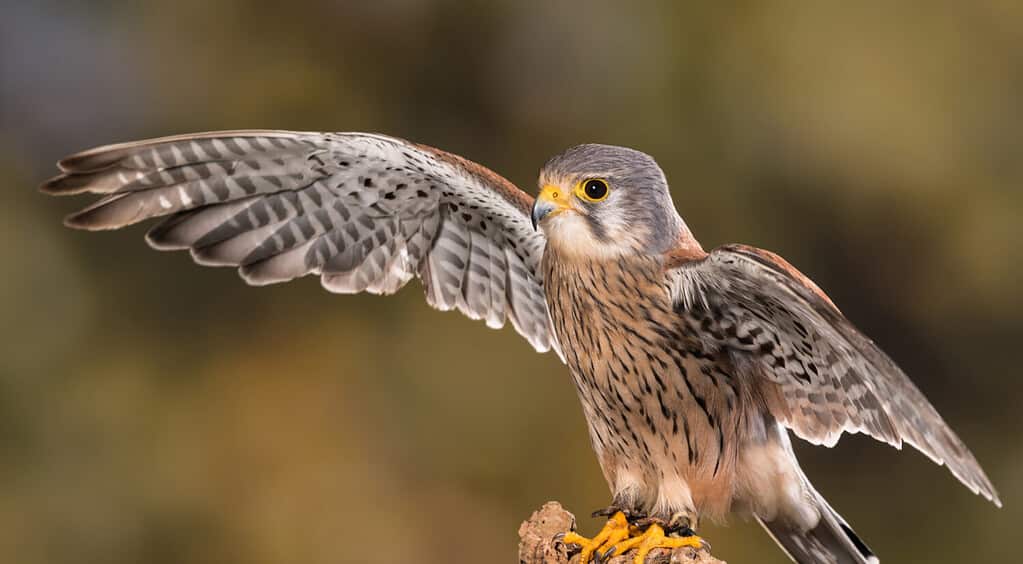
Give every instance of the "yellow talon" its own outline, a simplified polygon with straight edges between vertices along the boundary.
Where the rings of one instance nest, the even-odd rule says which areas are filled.
[[[588,564],[595,554],[605,555],[613,549],[613,554],[620,555],[629,550],[638,549],[633,564],[644,564],[646,558],[653,549],[660,548],[670,549],[688,546],[699,548],[703,547],[703,541],[699,536],[676,537],[667,537],[659,524],[651,524],[645,531],[641,532],[637,527],[630,525],[622,512],[618,512],[611,517],[601,530],[591,540],[574,532],[567,532],[563,538],[563,543],[580,545],[581,549],[579,564]]]
[[[579,564],[586,564],[599,549],[607,549],[629,537],[631,528],[623,512],[616,512],[607,522],[601,530],[590,540],[574,532],[567,532],[563,538],[563,543],[579,545],[582,549],[579,560]]]
[[[614,554],[621,554],[636,547],[637,553],[634,559],[634,564],[644,564],[647,557],[652,550],[658,548],[671,549],[688,546],[699,548],[703,547],[703,541],[699,536],[675,537],[667,537],[659,524],[652,524],[640,535],[618,543],[614,547]]]

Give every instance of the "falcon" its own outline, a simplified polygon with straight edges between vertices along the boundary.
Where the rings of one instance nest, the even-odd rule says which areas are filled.
[[[704,545],[695,533],[701,518],[720,519],[731,511],[755,517],[793,560],[802,563],[868,563],[878,559],[814,487],[798,465],[789,436],[832,447],[843,433],[865,433],[898,449],[906,442],[951,471],[967,488],[1000,506],[998,494],[974,457],[919,390],[885,353],[851,324],[819,287],[776,254],[744,245],[728,245],[706,252],[676,211],[663,172],[651,157],[633,149],[593,144],[576,146],[549,160],[539,173],[540,196],[534,199],[497,174],[460,156],[396,138],[376,134],[233,131],[178,136],[99,147],[60,160],[61,173],[41,186],[49,195],[98,194],[101,199],[65,220],[68,226],[88,230],[116,229],[153,218],[162,218],[145,236],[150,246],[162,250],[188,250],[199,264],[236,267],[247,283],[264,286],[315,273],[329,292],[391,294],[418,277],[431,307],[459,311],[496,329],[509,322],[538,352],[553,350],[566,363],[577,389],[593,447],[612,494],[606,524],[592,539],[567,531],[562,541],[581,547],[580,563],[633,550],[638,564],[654,549]]]

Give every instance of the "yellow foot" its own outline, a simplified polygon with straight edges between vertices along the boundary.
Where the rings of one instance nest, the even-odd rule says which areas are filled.
[[[700,548],[704,546],[703,540],[699,536],[671,537],[666,536],[662,527],[656,523],[651,525],[641,534],[617,543],[612,547],[614,554],[621,554],[634,548],[638,549],[633,564],[644,564],[648,555],[653,549],[660,548],[672,549],[689,546],[696,548]]]
[[[582,548],[578,564],[588,564],[595,554],[602,560],[609,554],[622,554],[631,549],[638,549],[634,560],[634,564],[644,564],[646,557],[655,548],[675,548],[689,546],[700,548],[704,546],[703,540],[698,536],[676,537],[667,537],[659,524],[652,524],[644,531],[629,524],[623,512],[617,512],[591,540],[573,532],[566,533],[562,540],[567,544],[576,544]]]
[[[591,540],[574,532],[567,532],[563,538],[563,543],[579,545],[582,549],[579,560],[579,564],[587,564],[595,553],[608,550],[613,546],[631,536],[630,526],[623,512],[617,512],[610,518],[602,529]]]

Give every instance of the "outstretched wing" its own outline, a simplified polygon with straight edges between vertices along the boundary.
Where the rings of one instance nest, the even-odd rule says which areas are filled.
[[[480,165],[436,149],[385,136],[359,133],[310,133],[279,131],[228,131],[169,137],[101,147],[68,157],[58,164],[63,173],[42,185],[42,192],[60,195],[90,193],[103,195],[99,201],[66,219],[67,226],[91,230],[116,229],[155,217],[164,217],[145,237],[152,247],[163,250],[188,249],[199,264],[237,267],[243,278],[253,286],[281,282],[309,274],[320,275],[323,286],[331,292],[393,294],[416,275],[422,280],[429,305],[444,310],[456,309],[493,327],[502,327],[507,319],[539,352],[557,348],[546,306],[539,264],[545,242],[543,236],[532,229],[529,217],[532,198],[498,175]]]
[[[774,416],[803,439],[832,446],[843,432],[863,432],[900,449],[904,440],[950,470],[967,487],[1000,505],[997,493],[975,458],[913,383],[882,350],[852,325],[813,283],[777,255],[751,247],[735,245],[718,248],[703,259],[686,262],[668,271],[675,305],[707,348],[729,354],[739,374],[758,383]]]

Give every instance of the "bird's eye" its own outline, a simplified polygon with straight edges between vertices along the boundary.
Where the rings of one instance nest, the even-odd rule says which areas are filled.
[[[583,198],[591,202],[598,202],[606,198],[609,193],[609,188],[606,181],[599,179],[590,179],[583,182],[580,191]]]

